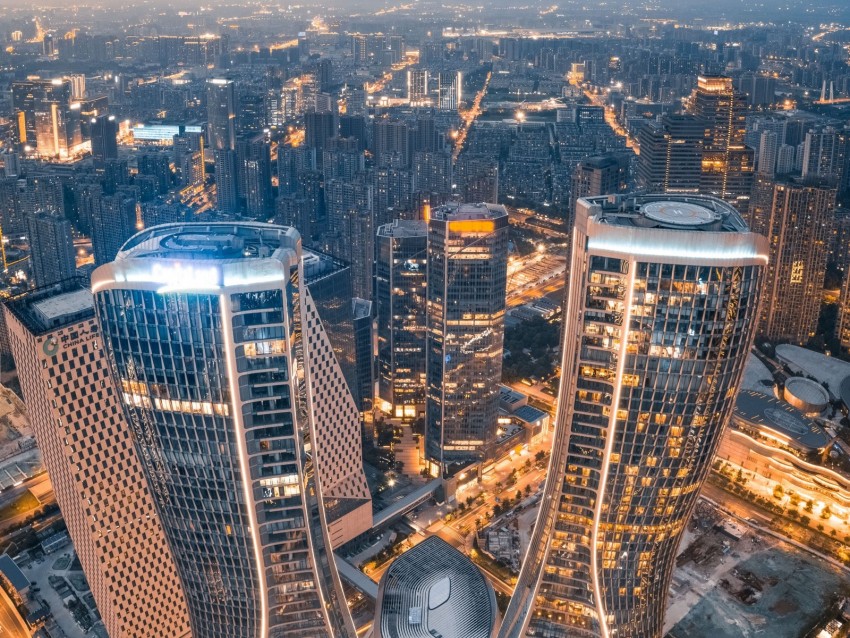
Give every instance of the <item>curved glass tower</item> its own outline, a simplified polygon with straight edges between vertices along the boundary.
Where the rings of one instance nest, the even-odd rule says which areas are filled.
[[[317,321],[306,308],[308,293],[303,285],[300,236],[293,229],[256,223],[172,224],[145,230],[126,243],[114,262],[94,271],[92,288],[110,364],[185,591],[194,635],[209,638],[314,638],[355,636],[331,553],[322,489],[322,473],[312,462],[327,446],[316,451],[316,417],[312,404],[319,382],[306,378],[304,362],[310,355],[312,331],[302,332],[305,324]]]
[[[500,632],[500,637],[577,638],[653,638],[661,637],[666,598],[678,545],[727,422],[755,330],[762,279],[768,251],[766,239],[750,232],[734,208],[710,197],[664,195],[599,197],[578,200],[566,310],[560,398],[556,432],[541,510],[519,580]]]

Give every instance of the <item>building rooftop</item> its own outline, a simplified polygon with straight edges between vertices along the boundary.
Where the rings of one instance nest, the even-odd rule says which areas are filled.
[[[431,536],[396,559],[380,581],[375,620],[376,638],[489,638],[495,633],[497,609],[493,588],[480,571],[466,556],[438,537]]]
[[[504,206],[498,204],[482,203],[463,203],[451,202],[432,209],[430,214],[432,219],[443,221],[457,221],[490,220],[504,217],[506,218],[508,214]]]
[[[780,344],[775,347],[776,358],[796,372],[815,378],[818,382],[827,384],[829,389],[833,393],[839,393],[843,382],[850,377],[850,363],[804,348],[788,344]]]
[[[409,237],[426,237],[428,232],[427,222],[418,220],[395,220],[391,223],[382,225],[378,229],[377,236],[402,238]]]
[[[795,408],[775,398],[750,390],[742,390],[738,395],[735,406],[734,419],[742,422],[746,425],[758,429],[761,433],[777,439],[793,447],[806,451],[820,450],[829,443],[829,435],[818,425]]]
[[[7,302],[7,307],[33,334],[38,335],[84,320],[94,315],[92,292],[78,279],[69,279],[51,286],[38,289]]]
[[[21,570],[9,555],[3,554],[0,558],[0,572],[19,593],[25,592],[29,588],[31,583],[25,574]]]
[[[747,232],[747,225],[736,210],[728,204],[713,197],[694,195],[661,194],[659,195],[634,195],[604,196],[585,198],[585,201],[594,207],[591,212],[598,223],[620,226],[644,228],[658,228],[675,230],[725,232]]]

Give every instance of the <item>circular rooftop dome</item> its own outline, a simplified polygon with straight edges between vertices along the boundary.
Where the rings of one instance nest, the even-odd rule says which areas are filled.
[[[694,203],[677,201],[654,201],[643,205],[640,210],[645,217],[661,224],[682,227],[697,227],[714,223],[719,217],[717,213],[705,207]]]
[[[807,414],[819,414],[829,405],[829,394],[821,385],[814,381],[803,377],[790,377],[785,383],[783,397],[788,403]]]

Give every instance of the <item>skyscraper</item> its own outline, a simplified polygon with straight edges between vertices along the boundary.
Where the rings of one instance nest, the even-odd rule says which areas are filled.
[[[460,71],[441,71],[438,75],[438,101],[437,105],[440,110],[446,110],[457,111],[462,99],[462,75]]]
[[[135,233],[137,220],[137,203],[130,190],[119,189],[116,194],[100,197],[92,210],[91,228],[92,232],[92,242],[95,264],[100,265],[108,263],[114,259],[122,244]]]
[[[407,85],[408,99],[411,105],[421,106],[430,102],[429,83],[429,73],[427,69],[410,69],[407,73]]]
[[[60,288],[40,289],[8,304],[5,313],[14,358],[30,419],[58,504],[106,628],[112,638],[181,638],[190,636],[188,612],[178,575],[121,406],[120,397],[108,373],[107,362],[95,317],[91,292],[72,280],[66,280]]]
[[[702,154],[702,171],[700,187],[700,193],[719,197],[741,207],[745,207],[752,185],[754,165],[754,152],[743,143],[746,130],[747,96],[735,90],[731,78],[720,76],[698,76],[697,87],[691,96],[688,111],[705,120],[706,130]]]
[[[235,85],[232,80],[217,78],[207,80],[206,85],[208,142],[210,147],[215,150],[235,150],[236,122],[236,104]]]
[[[456,467],[487,458],[496,433],[498,404],[498,385],[501,379],[506,292],[508,216],[505,207],[495,204],[460,204],[454,203],[432,209],[428,226],[427,277],[427,335],[426,358],[427,401],[426,416],[426,453],[435,475],[449,476]]]
[[[231,149],[214,150],[216,195],[216,208],[224,214],[235,215],[240,212],[239,197],[239,171],[237,153]]]
[[[45,80],[37,79],[12,83],[13,105],[18,117],[18,141],[22,144],[37,146],[39,154],[45,157],[67,157],[82,141],[79,116],[80,112],[79,106],[73,108],[71,96],[72,90],[70,81],[61,79]]]
[[[608,153],[600,155],[589,157],[581,161],[573,173],[571,188],[571,210],[574,214],[576,203],[579,198],[621,193],[627,188],[629,177],[629,158],[627,154]]]
[[[749,222],[752,230],[769,238],[770,260],[766,269],[764,291],[758,333],[772,340],[789,341],[803,346],[815,335],[819,317],[830,242],[834,221],[837,190],[831,183],[814,180],[770,179],[759,176],[755,185],[749,213]]]
[[[378,334],[379,395],[383,409],[394,417],[407,420],[415,419],[424,408],[425,402],[426,295],[427,246],[428,226],[426,222],[395,220],[392,224],[382,225],[377,231],[376,266],[375,272]]]
[[[125,245],[115,261],[94,271],[92,286],[106,350],[143,463],[185,591],[193,632],[205,638],[240,638],[306,636],[355,636],[332,555],[328,519],[366,487],[360,462],[358,410],[348,392],[320,318],[318,305],[305,285],[299,234],[295,230],[266,224],[163,225],[138,234]]]
[[[658,122],[653,122],[642,127],[639,134],[640,144],[640,154],[638,158],[638,182],[642,188],[650,192],[670,192],[697,193],[699,189],[702,169],[702,146],[705,134],[705,122],[694,115],[666,115]]]
[[[734,404],[736,391],[755,332],[760,289],[769,250],[765,239],[748,231],[742,217],[730,206],[714,198],[659,195],[580,199],[572,242],[572,273],[566,305],[561,382],[556,431],[541,509],[518,582],[499,635],[504,638],[527,636],[568,636],[578,638],[660,638],[668,589],[678,546]]]
[[[117,142],[118,130],[118,123],[115,116],[102,115],[91,119],[91,141],[93,162],[96,169],[101,169],[105,167],[106,160],[118,158],[118,146]]]
[[[75,251],[73,243],[71,223],[64,218],[47,212],[40,212],[28,218],[31,271],[36,287],[45,287],[76,276],[76,270]]]

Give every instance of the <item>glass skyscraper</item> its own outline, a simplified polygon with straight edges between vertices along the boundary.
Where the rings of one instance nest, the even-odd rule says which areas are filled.
[[[423,221],[397,220],[378,228],[376,258],[376,288],[378,336],[379,394],[383,410],[396,418],[414,420],[425,405],[426,286],[427,250],[428,225]]]
[[[261,638],[355,636],[332,555],[325,500],[330,490],[337,501],[366,489],[360,459],[359,420],[308,290],[303,283],[300,237],[293,229],[254,223],[222,224],[171,224],[144,231],[127,242],[114,262],[94,271],[92,285],[106,351],[185,592],[194,635],[209,638]]]
[[[589,198],[578,201],[565,320],[561,387],[556,431],[541,509],[516,588],[499,635],[506,638],[523,636],[589,638],[661,638],[667,594],[677,549],[731,412],[758,318],[758,305],[768,252],[767,240],[750,232],[739,214],[729,205],[711,197],[658,195]]]
[[[498,386],[501,380],[506,294],[508,216],[505,207],[495,204],[462,204],[452,203],[434,209],[430,214],[427,258],[426,433],[426,454],[432,465],[432,474],[450,475],[453,469],[487,458],[496,433],[498,410]]]

